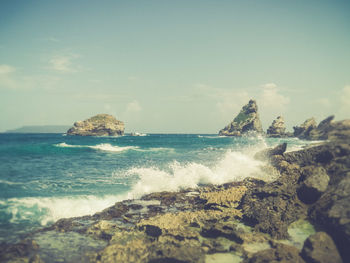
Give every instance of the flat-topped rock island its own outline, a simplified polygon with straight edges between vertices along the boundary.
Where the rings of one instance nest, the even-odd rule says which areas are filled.
[[[125,130],[124,123],[121,121],[117,120],[114,116],[106,114],[99,114],[83,121],[78,121],[74,123],[74,126],[67,131],[67,135],[91,136],[114,136],[123,135]]]

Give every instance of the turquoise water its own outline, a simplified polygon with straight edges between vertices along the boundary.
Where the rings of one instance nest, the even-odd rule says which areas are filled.
[[[130,198],[137,198],[147,193],[165,190],[175,191],[187,187],[194,187],[200,184],[212,183],[216,184],[242,179],[253,174],[256,176],[262,163],[251,158],[255,152],[266,147],[287,141],[290,150],[300,148],[305,142],[295,139],[233,138],[214,135],[152,134],[146,136],[90,137],[67,136],[60,134],[0,134],[0,242],[14,242],[24,234],[62,218],[92,214],[112,205],[117,201]]]

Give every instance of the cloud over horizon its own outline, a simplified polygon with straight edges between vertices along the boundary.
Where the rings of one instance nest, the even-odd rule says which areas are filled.
[[[74,73],[79,71],[79,67],[76,65],[74,65],[73,60],[79,58],[79,55],[75,54],[70,54],[66,55],[56,55],[49,59],[50,68],[54,70],[55,71],[63,73]]]

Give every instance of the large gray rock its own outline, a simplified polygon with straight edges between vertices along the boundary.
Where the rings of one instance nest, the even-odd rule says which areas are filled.
[[[339,174],[339,176],[346,176],[337,185],[337,183],[328,189],[314,205],[310,211],[310,215],[313,220],[319,224],[322,224],[331,235],[336,243],[338,248],[344,259],[350,260],[350,253],[349,249],[350,245],[350,172],[346,172],[346,175]],[[349,163],[347,169],[349,169]]]
[[[271,125],[268,129],[267,131],[267,135],[270,137],[283,137],[287,136],[286,131],[286,129],[284,119],[282,116],[278,116],[277,119],[274,120]]]
[[[301,254],[306,262],[321,263],[330,263],[328,262],[337,263],[341,263],[343,262],[340,256],[337,248],[334,243],[332,239],[327,233],[323,232],[317,232],[309,237],[305,242]]]
[[[99,114],[86,120],[82,121],[75,122],[73,127],[68,130],[67,133],[69,135],[92,136],[115,136],[124,134],[124,123],[118,120],[111,115],[105,114]]]
[[[294,136],[303,139],[308,139],[311,131],[317,128],[317,124],[314,118],[313,117],[309,119],[308,119],[303,123],[299,126],[297,126],[293,127],[294,131]]]
[[[250,100],[249,103],[244,106],[240,112],[229,125],[228,125],[223,129],[219,131],[219,135],[230,136],[241,136],[249,132],[263,133],[261,122],[259,118],[258,112],[258,108],[255,100]]]
[[[321,195],[321,194],[325,192],[328,186],[330,178],[329,177],[325,169],[321,167],[310,166],[304,168],[303,173],[304,180],[299,189],[298,190],[298,196],[300,200],[307,204],[311,204],[317,201]]]
[[[266,262],[273,263],[281,262],[288,263],[286,262],[295,263],[304,263],[305,261],[299,256],[299,252],[297,248],[287,245],[283,244],[279,244],[277,243],[270,249],[260,251],[254,254],[249,258],[244,260],[243,263],[268,263]]]

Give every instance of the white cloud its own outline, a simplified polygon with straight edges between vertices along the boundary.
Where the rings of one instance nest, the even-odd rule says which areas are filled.
[[[3,64],[1,65],[0,66],[0,73],[1,75],[8,74],[9,74],[15,71],[16,69],[13,67],[9,65]]]
[[[137,100],[135,100],[133,101],[128,103],[126,109],[126,113],[136,113],[141,111],[142,109],[142,108]]]
[[[276,115],[280,114],[286,110],[286,106],[288,105],[290,101],[289,97],[285,96],[280,93],[279,94],[279,89],[276,84],[272,83],[267,83],[262,86],[262,92],[258,99],[258,102],[264,110],[275,112]]]
[[[316,105],[324,108],[330,108],[331,106],[330,100],[327,98],[317,98],[319,99],[315,99],[314,102]]]
[[[199,83],[194,85],[196,93],[196,98],[203,97],[208,98],[214,102],[213,105],[216,105],[216,109],[219,111],[221,118],[226,120],[231,119],[234,114],[239,112],[240,108],[249,101],[250,98],[249,93],[243,90],[231,89],[227,89],[215,88],[203,83]]]
[[[49,60],[50,68],[56,71],[63,73],[74,73],[78,71],[79,71],[79,67],[73,64],[73,60],[78,58],[79,56],[75,54],[71,54],[67,55],[57,55],[53,57]]]
[[[14,74],[11,74],[17,70],[13,67],[9,65],[3,64],[1,64],[0,67],[0,88],[9,89],[15,89],[17,85],[16,86],[16,82],[14,79],[12,75]]]

